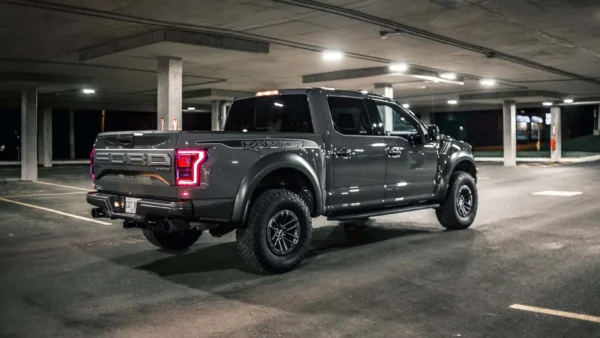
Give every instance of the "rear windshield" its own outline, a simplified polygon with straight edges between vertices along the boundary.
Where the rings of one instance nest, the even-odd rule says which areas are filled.
[[[307,97],[306,95],[281,95],[277,96],[257,97],[235,101],[230,108],[224,131],[230,131],[255,132],[279,132],[312,133],[313,130]]]

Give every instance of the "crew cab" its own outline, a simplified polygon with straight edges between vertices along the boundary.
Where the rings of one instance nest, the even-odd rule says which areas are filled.
[[[473,223],[477,210],[478,197],[476,183],[477,171],[470,145],[439,134],[437,126],[426,126],[409,110],[388,98],[363,92],[314,88],[262,92],[250,97],[237,98],[231,105],[223,131],[146,131],[101,133],[97,137],[91,157],[91,172],[96,190],[87,194],[87,202],[93,206],[92,216],[124,220],[124,228],[139,228],[152,244],[168,250],[183,250],[196,242],[205,229],[217,237],[235,230],[239,253],[245,262],[259,271],[278,273],[292,270],[303,260],[311,241],[312,218],[321,216],[340,221],[362,221],[374,216],[433,208],[441,225],[449,229],[465,229]]]

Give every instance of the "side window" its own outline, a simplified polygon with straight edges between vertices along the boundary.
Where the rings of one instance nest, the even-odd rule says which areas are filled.
[[[388,102],[373,100],[376,106],[382,121],[384,130],[386,135],[396,135],[405,137],[416,134],[421,134],[422,130],[419,124],[398,106]]]
[[[372,131],[371,124],[364,101],[363,99],[343,97],[330,97],[328,99],[328,103],[331,113],[333,123],[335,130],[342,134],[351,135],[372,135]]]

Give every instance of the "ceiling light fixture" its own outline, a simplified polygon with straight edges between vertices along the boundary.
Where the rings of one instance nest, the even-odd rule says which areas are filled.
[[[323,60],[332,61],[337,60],[341,60],[343,57],[343,53],[339,51],[324,51],[323,54]]]
[[[562,101],[565,103],[570,104],[574,102],[575,101],[571,98],[567,98]]]
[[[194,110],[197,108],[193,107],[187,107],[187,110]]]
[[[553,104],[553,102],[552,102],[546,101],[548,102],[543,102],[543,105],[546,106],[552,106]]]
[[[486,86],[494,86],[496,84],[496,80],[492,79],[481,79],[480,82],[481,85]]]
[[[411,106],[409,105],[411,104],[405,103],[401,105],[403,106],[402,107],[407,109]]]
[[[88,88],[84,88],[83,90],[82,88],[82,92],[85,94],[94,94],[95,92],[95,90],[93,89]]]
[[[446,102],[450,105],[455,105],[459,102],[456,100],[449,100]]]
[[[457,75],[455,73],[447,72],[442,72],[444,73],[440,73],[439,76],[441,78],[449,80],[455,80],[457,79]]]
[[[389,66],[389,70],[396,72],[403,72],[407,71],[409,67],[408,64],[404,63],[394,63],[396,64],[392,64]]]

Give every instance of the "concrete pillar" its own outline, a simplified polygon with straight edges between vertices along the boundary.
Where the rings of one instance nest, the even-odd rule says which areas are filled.
[[[504,166],[516,166],[516,105],[514,101],[504,101],[503,106],[503,133],[504,155]]]
[[[231,102],[222,102],[221,106],[220,119],[221,130],[223,130],[224,129],[228,113],[229,107],[231,106]]]
[[[600,134],[600,106],[599,104],[594,113],[595,120],[595,124],[593,132],[593,135],[599,136]]]
[[[394,99],[394,95],[393,88],[391,84],[381,83],[377,83],[379,84],[375,84],[375,93],[384,96],[388,98]],[[383,117],[384,121],[384,128],[385,132],[393,131],[393,110],[388,107],[384,107],[385,112]]]
[[[429,113],[421,113],[420,116],[421,116],[420,120],[421,120],[423,124],[428,125],[432,124],[431,119],[431,114]]]
[[[157,124],[159,131],[161,128],[161,118],[164,118],[164,126],[165,130],[173,130],[173,120],[177,118],[177,130],[182,130],[182,59],[173,57],[158,57],[157,62]]]
[[[21,121],[21,179],[25,181],[34,181],[38,179],[37,156],[37,126],[38,122],[37,117],[37,89],[27,89],[22,92]]]
[[[221,130],[220,117],[222,101],[214,100],[212,101],[211,110],[211,131],[217,131]]]
[[[69,110],[69,158],[72,160],[76,159],[75,158],[75,129],[74,127],[75,123],[74,116],[74,112],[73,110]]]
[[[52,167],[53,148],[52,137],[52,108],[46,108],[43,110],[42,125],[42,137],[43,141],[42,146],[43,151],[42,152],[43,156],[42,161],[44,167]]]
[[[44,150],[43,146],[43,142],[44,142],[42,133],[43,131],[43,114],[38,111],[37,118],[38,127],[37,128],[37,160],[38,164],[44,163],[43,162]]]
[[[557,162],[561,160],[562,155],[561,124],[561,107],[550,107],[551,119],[551,138],[555,138],[556,145],[555,150],[551,150],[551,159],[553,162]]]
[[[44,108],[41,114],[38,114],[38,164],[42,164],[46,167],[52,167],[52,108]]]

